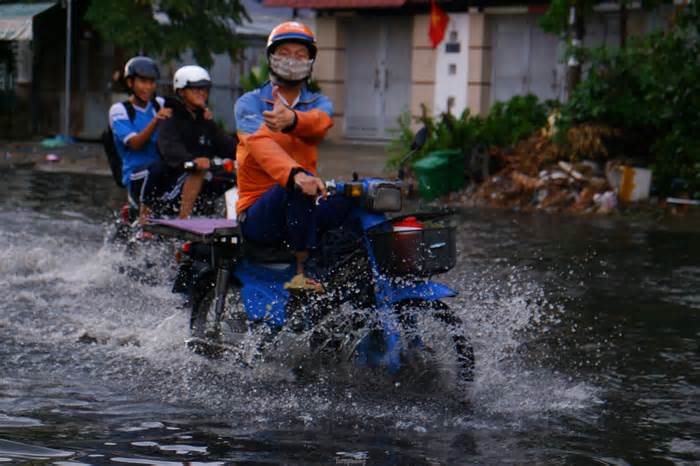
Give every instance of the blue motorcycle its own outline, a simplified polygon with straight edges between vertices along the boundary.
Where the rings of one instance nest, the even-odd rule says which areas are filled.
[[[188,344],[194,351],[211,356],[237,351],[245,337],[254,333],[262,335],[259,347],[261,355],[287,334],[299,336],[311,353],[364,366],[384,368],[392,375],[417,364],[424,369],[445,372],[458,383],[472,381],[474,369],[474,353],[462,322],[443,301],[458,294],[447,286],[429,279],[454,267],[456,260],[455,227],[449,223],[449,213],[413,213],[388,217],[388,213],[401,211],[405,185],[404,181],[373,178],[359,179],[354,176],[352,181],[327,182],[329,194],[353,198],[355,204],[342,227],[324,234],[306,263],[305,270],[324,284],[325,292],[321,294],[290,293],[282,286],[296,274],[295,258],[288,249],[261,246],[243,239],[236,221],[223,219],[153,220],[145,229],[157,234],[176,237],[186,241],[179,253],[179,269],[173,290],[186,294],[192,306]],[[430,339],[423,329],[431,329]]]

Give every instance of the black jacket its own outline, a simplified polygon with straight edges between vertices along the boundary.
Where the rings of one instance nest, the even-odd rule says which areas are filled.
[[[157,144],[162,159],[167,165],[180,170],[184,162],[192,160],[198,157],[208,157],[235,158],[235,140],[229,136],[212,120],[205,119],[202,111],[197,111],[194,118],[187,110],[182,102],[178,99],[171,99],[167,105],[173,109],[173,115],[160,123],[158,131]]]

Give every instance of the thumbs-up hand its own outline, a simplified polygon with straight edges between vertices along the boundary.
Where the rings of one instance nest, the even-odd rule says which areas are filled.
[[[279,86],[274,86],[272,90],[272,95],[274,100],[273,109],[270,111],[263,111],[263,117],[266,125],[273,131],[281,131],[293,124],[295,117],[295,113],[283,103],[279,93]]]

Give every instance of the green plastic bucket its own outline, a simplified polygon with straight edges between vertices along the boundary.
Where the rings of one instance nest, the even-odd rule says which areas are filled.
[[[450,167],[448,158],[440,157],[430,154],[414,164],[414,169],[418,182],[420,195],[425,200],[429,201],[449,193],[450,189],[449,182],[449,173]]]
[[[414,164],[414,168],[418,181],[420,194],[422,198],[429,201],[452,192],[462,189],[464,185],[464,155],[460,149],[450,149],[448,150],[440,150],[431,152],[425,157]]]

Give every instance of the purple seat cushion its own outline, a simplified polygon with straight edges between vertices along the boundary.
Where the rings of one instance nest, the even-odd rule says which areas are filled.
[[[194,218],[192,219],[152,219],[148,221],[152,224],[162,225],[200,235],[209,235],[213,234],[215,230],[226,228],[234,228],[238,226],[237,221],[226,219],[202,218]]]

